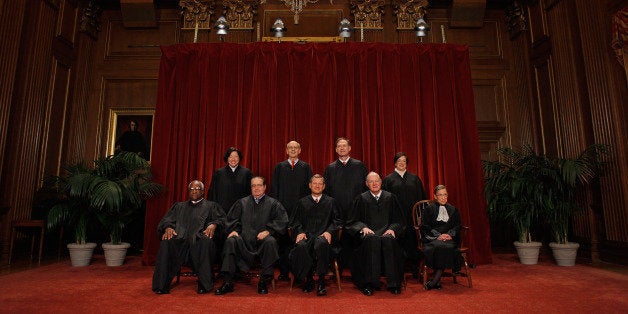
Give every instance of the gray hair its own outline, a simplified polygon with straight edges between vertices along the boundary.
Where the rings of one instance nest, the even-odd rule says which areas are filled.
[[[192,184],[196,183],[200,184],[201,189],[204,190],[204,186],[203,182],[202,182],[199,180],[195,180],[191,181],[188,185],[188,189],[190,189],[192,186]]]

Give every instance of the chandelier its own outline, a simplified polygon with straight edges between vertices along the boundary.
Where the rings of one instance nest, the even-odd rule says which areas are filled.
[[[290,9],[294,14],[294,24],[299,24],[299,15],[307,5],[309,3],[315,3],[319,1],[317,0],[283,0],[286,6],[288,6]]]

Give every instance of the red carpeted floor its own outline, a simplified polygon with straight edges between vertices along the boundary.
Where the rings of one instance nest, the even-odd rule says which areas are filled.
[[[226,313],[303,312],[393,313],[397,312],[508,312],[563,313],[567,312],[586,313],[628,313],[628,275],[579,264],[573,267],[558,267],[548,260],[532,266],[520,265],[513,254],[494,254],[492,264],[478,266],[473,272],[473,288],[453,284],[450,278],[443,278],[443,290],[424,291],[420,284],[410,280],[407,289],[397,296],[381,290],[370,297],[362,296],[348,280],[343,280],[343,291],[339,292],[336,286],[329,283],[327,297],[317,297],[314,293],[304,294],[299,289],[289,292],[289,283],[278,281],[276,290],[265,296],[256,295],[256,284],[236,283],[236,292],[224,296],[196,295],[196,280],[192,278],[182,278],[181,283],[172,287],[170,295],[156,295],[150,290],[153,267],[141,266],[140,257],[128,257],[125,266],[115,267],[106,267],[102,256],[96,256],[89,267],[75,268],[67,261],[7,275],[0,277],[0,312],[7,313],[126,312],[205,312],[219,310]]]

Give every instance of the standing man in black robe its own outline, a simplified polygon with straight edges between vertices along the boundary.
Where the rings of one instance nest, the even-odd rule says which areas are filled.
[[[412,209],[415,203],[425,198],[425,193],[423,188],[423,184],[420,178],[416,175],[407,171],[407,155],[402,152],[398,152],[394,158],[394,163],[395,167],[394,171],[384,178],[382,185],[382,189],[396,195],[400,204],[406,223],[413,223],[412,214]],[[411,228],[406,228],[405,233],[399,236],[402,246],[406,254],[406,258],[414,265],[418,265],[419,256],[418,243],[415,231]],[[416,267],[413,270],[413,277],[418,278],[418,273]]]
[[[231,147],[226,150],[223,158],[224,162],[228,164],[224,167],[219,169],[213,174],[209,190],[208,198],[220,204],[225,211],[230,209],[233,204],[239,199],[248,195],[250,191],[250,181],[252,177],[252,172],[239,164],[242,158],[242,153],[237,148]]]
[[[332,239],[337,237],[338,228],[342,225],[339,209],[334,199],[322,193],[325,187],[324,177],[316,173],[310,180],[309,186],[312,194],[299,199],[293,211],[289,225],[293,233],[295,246],[290,253],[290,261],[293,274],[298,281],[305,281],[302,291],[310,292],[314,289],[313,268],[315,262],[315,271],[318,276],[317,295],[322,296],[327,294],[324,277],[327,272],[331,258],[330,254]]]
[[[376,172],[370,172],[367,177],[366,181],[369,191],[363,193],[355,199],[349,218],[346,224],[348,232],[360,237],[360,244],[354,252],[355,256],[352,269],[353,280],[362,293],[367,296],[373,295],[374,291],[380,289],[380,283],[379,279],[383,271],[386,277],[388,290],[393,294],[400,294],[400,289],[403,276],[403,251],[397,240],[398,235],[402,234],[405,227],[404,219],[396,196],[381,189],[382,180]]]
[[[286,210],[288,217],[291,217],[291,212],[294,206],[299,199],[309,194],[308,182],[312,176],[311,168],[309,164],[303,161],[298,158],[301,151],[300,143],[291,140],[286,147],[286,151],[288,159],[279,163],[275,166],[271,184],[270,196],[278,200]],[[278,280],[289,280],[289,268],[288,255],[293,243],[286,233],[278,238],[280,258],[279,266],[280,274]]]
[[[152,284],[152,290],[157,294],[168,294],[170,289],[170,283],[180,269],[181,265],[191,259],[193,269],[198,273],[198,294],[205,294],[213,288],[211,264],[216,252],[215,240],[225,224],[225,213],[219,204],[203,199],[204,185],[201,181],[195,180],[188,185],[189,201],[175,203],[158,224],[158,233],[161,237],[160,247],[157,254]]]
[[[354,198],[367,189],[364,184],[368,172],[367,167],[359,160],[350,158],[349,154],[351,150],[351,146],[349,140],[343,137],[336,139],[335,148],[338,159],[327,166],[324,173],[324,176],[326,184],[325,193],[335,199],[340,207],[342,220],[347,222],[347,213],[351,208]],[[356,245],[351,235],[344,233],[340,240],[342,249],[340,253],[340,268],[348,267],[351,263],[352,252]]]
[[[222,252],[223,260],[221,271],[225,279],[224,284],[214,292],[217,296],[234,291],[233,278],[237,268],[244,271],[248,271],[255,257],[259,257],[261,262],[261,271],[258,289],[258,294],[268,294],[267,282],[272,279],[274,270],[273,264],[279,259],[276,237],[285,233],[288,220],[285,210],[279,201],[264,194],[266,187],[264,177],[253,177],[251,181],[251,195],[238,200],[232,207],[227,215],[227,226],[226,231],[228,235]]]

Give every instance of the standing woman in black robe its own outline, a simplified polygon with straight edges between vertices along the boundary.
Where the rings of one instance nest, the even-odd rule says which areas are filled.
[[[416,175],[407,171],[407,155],[403,152],[398,152],[394,158],[394,171],[384,178],[382,185],[382,189],[396,195],[407,223],[410,224],[413,222],[412,215],[412,209],[415,203],[421,200],[425,199],[425,193],[421,179]],[[400,235],[401,245],[406,253],[406,257],[412,264],[417,264],[419,259],[419,254],[417,238],[413,228],[406,228],[404,234]],[[414,270],[413,276],[417,276],[416,270]]]
[[[447,202],[448,194],[445,185],[437,185],[434,190],[434,195],[436,202],[425,208],[422,214],[421,237],[424,247],[423,252],[425,256],[426,265],[434,270],[434,274],[432,280],[426,281],[424,285],[426,290],[437,289],[441,289],[440,278],[445,268],[454,268],[459,254],[457,241],[461,225],[461,221],[459,210]]]
[[[250,170],[240,165],[242,154],[237,148],[231,147],[226,150],[223,158],[224,162],[228,164],[224,167],[219,169],[213,174],[209,190],[208,197],[211,201],[217,202],[227,212],[236,201],[250,194],[251,189],[250,182],[253,176]]]

